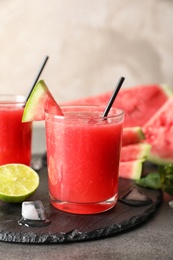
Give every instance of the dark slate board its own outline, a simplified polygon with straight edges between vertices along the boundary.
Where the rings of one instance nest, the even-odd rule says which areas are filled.
[[[105,237],[118,234],[122,232],[133,228],[147,220],[156,210],[158,205],[162,200],[162,194],[160,191],[156,190],[145,189],[140,187],[139,190],[145,193],[145,195],[152,199],[152,204],[140,207],[134,207],[124,204],[119,201],[113,209],[103,213],[92,215],[78,215],[62,212],[52,207],[49,202],[47,183],[47,170],[46,167],[39,171],[40,179],[40,185],[36,193],[28,200],[41,200],[43,203],[47,217],[51,220],[51,224],[43,227],[27,227],[18,225],[18,220],[20,219],[21,209],[21,204],[8,204],[0,201],[0,241],[19,243],[41,244],[48,243],[59,243],[83,241],[102,238]],[[127,192],[131,188],[135,186],[134,182],[130,180],[120,179],[119,184],[119,196],[121,196]]]

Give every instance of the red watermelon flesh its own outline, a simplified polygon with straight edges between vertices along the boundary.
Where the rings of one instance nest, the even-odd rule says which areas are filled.
[[[138,86],[124,89],[122,88],[119,93],[113,105],[124,110],[125,114],[124,126],[126,127],[139,126],[143,126],[160,107],[165,103],[172,93],[170,89],[166,86],[160,85],[154,84],[156,85],[150,85]],[[83,104],[94,105],[101,105],[106,106],[111,95],[112,95],[112,91],[110,91],[99,95],[85,98],[69,102],[62,105],[70,105],[74,104],[79,105]]]
[[[152,145],[152,148],[149,155],[148,159],[152,162],[159,164],[173,163],[173,97],[167,101],[143,127],[143,130],[146,137],[146,141]]]
[[[125,127],[124,129],[123,127],[122,141],[122,145],[124,146],[126,145],[138,143],[145,139],[145,137],[141,127]]]
[[[119,177],[122,178],[137,180],[141,178],[143,165],[144,160],[140,159],[141,160],[137,160],[125,162],[120,162],[119,169]]]
[[[122,146],[121,150],[121,154],[120,161],[122,162],[135,160],[140,159],[147,159],[147,157],[152,146],[147,143],[137,143],[139,144],[134,144],[130,145]]]

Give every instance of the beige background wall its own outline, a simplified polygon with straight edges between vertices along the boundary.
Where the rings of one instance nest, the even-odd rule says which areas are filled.
[[[146,0],[144,1],[134,0],[30,0],[0,0],[0,93],[18,93],[26,95],[43,58],[46,54],[50,56],[42,77],[46,82],[58,101],[65,101],[99,93],[113,89],[116,82],[121,75],[127,77],[123,87],[129,87],[135,85],[155,83],[165,83],[173,87],[173,0]]]

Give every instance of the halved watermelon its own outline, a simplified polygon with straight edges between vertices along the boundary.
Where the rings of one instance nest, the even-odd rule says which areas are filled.
[[[140,159],[147,159],[149,152],[151,148],[151,145],[147,143],[139,143],[130,145],[122,146],[121,150],[121,154],[120,161],[122,162],[126,161],[130,161]]]
[[[120,162],[119,169],[119,177],[122,178],[137,180],[141,178],[143,165],[144,160],[140,159],[141,160],[137,160],[125,162]]]
[[[154,84],[156,85],[148,85],[138,86],[120,90],[118,95],[113,105],[122,109],[125,111],[125,115],[124,126],[126,127],[139,126],[143,126],[167,100],[172,94],[172,89],[164,85],[160,85]],[[111,95],[112,95],[112,91],[99,95],[81,99],[79,100],[67,102],[66,105],[75,104],[80,104],[101,105],[106,105],[109,100]]]
[[[47,86],[43,80],[40,80],[35,86],[31,93],[29,98],[25,106],[23,115],[22,120],[22,122],[35,121],[40,121],[45,119],[45,110],[48,110],[49,112],[50,113],[58,115],[63,115],[63,114],[59,106],[54,99]]]
[[[122,144],[123,146],[126,145],[137,143],[138,143],[145,139],[145,137],[141,127],[135,126],[137,127],[124,127],[123,129],[122,140]]]
[[[142,128],[146,137],[146,142],[150,143],[152,146],[152,148],[147,159],[157,164],[162,164],[173,163],[173,97],[172,97],[164,104]]]

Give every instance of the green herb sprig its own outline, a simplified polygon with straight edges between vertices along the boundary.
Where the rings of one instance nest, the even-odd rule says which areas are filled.
[[[150,188],[155,189],[161,189],[165,192],[172,196],[173,196],[173,164],[169,164],[165,165],[162,165],[158,166],[158,171],[156,172],[152,172],[147,175],[144,177],[136,181],[137,184],[141,186]]]

